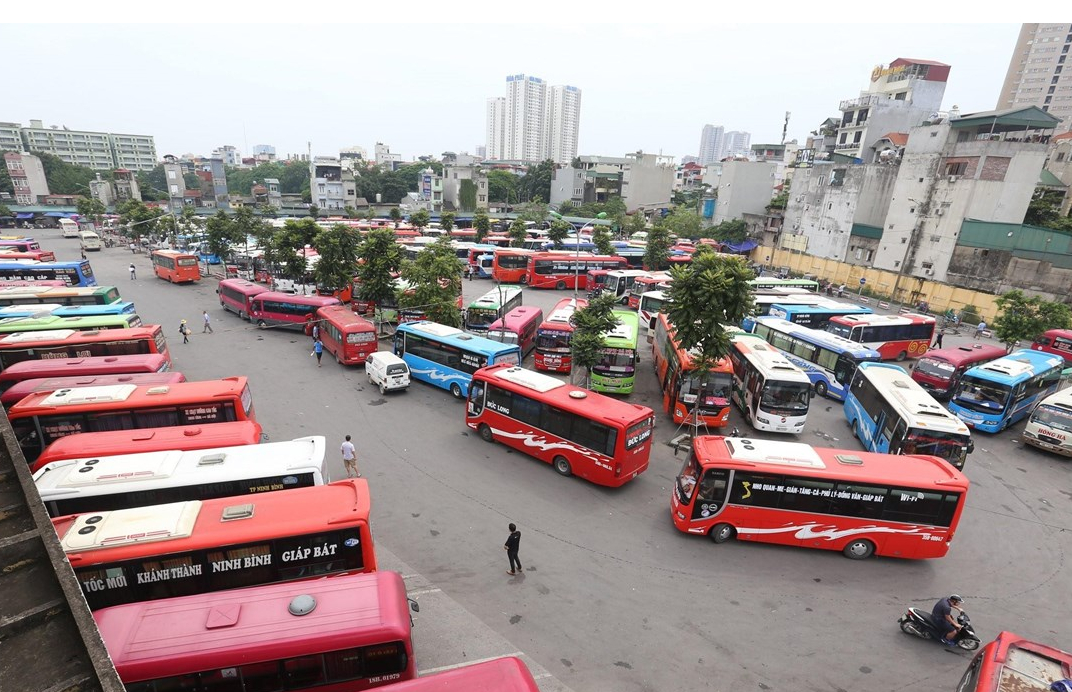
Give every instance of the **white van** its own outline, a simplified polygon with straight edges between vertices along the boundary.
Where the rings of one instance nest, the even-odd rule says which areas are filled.
[[[79,236],[82,251],[100,251],[102,247],[100,236],[96,233],[92,231],[80,231]]]
[[[378,386],[382,395],[389,391],[408,388],[410,381],[410,371],[406,362],[392,353],[385,351],[378,351],[369,355],[365,362],[366,375],[370,383]]]
[[[79,237],[79,228],[77,223],[70,219],[62,218],[64,219],[59,219],[59,226],[61,230],[61,236],[64,238],[75,238]]]

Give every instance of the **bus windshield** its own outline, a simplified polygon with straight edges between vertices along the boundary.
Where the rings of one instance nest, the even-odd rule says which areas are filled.
[[[698,402],[702,408],[722,407],[728,406],[730,394],[732,387],[732,374],[728,372],[709,372],[703,373],[691,370],[688,375],[682,378],[680,389],[680,400],[686,404],[693,404]]]
[[[956,396],[957,403],[971,410],[982,412],[1000,412],[1005,409],[1010,393],[1010,387],[973,376],[964,376]]]
[[[569,352],[572,333],[571,331],[544,329],[540,329],[537,335],[536,344],[536,349],[553,350],[560,350],[563,352]]]
[[[955,373],[955,367],[950,363],[940,360],[925,357],[919,360],[915,366],[915,370],[927,375],[937,378],[943,381],[950,381]]]
[[[631,349],[617,348],[608,348],[604,347],[600,352],[600,361],[594,366],[593,371],[598,372],[632,374],[635,368],[635,351]]]
[[[1067,432],[1072,432],[1072,411],[1063,407],[1044,403],[1037,407],[1031,417],[1031,422]]]
[[[690,453],[678,477],[677,490],[681,502],[686,504],[690,502],[701,472],[700,466],[696,458],[695,453]]]
[[[811,387],[808,383],[780,382],[776,381],[765,385],[760,404],[764,410],[772,412],[779,411],[801,412],[808,411]]]
[[[496,329],[492,330],[489,330],[485,338],[505,344],[513,344],[515,345],[519,343],[518,335],[514,332]]]

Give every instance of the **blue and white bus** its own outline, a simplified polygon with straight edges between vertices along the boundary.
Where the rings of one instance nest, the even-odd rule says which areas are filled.
[[[753,302],[752,315],[742,320],[741,327],[746,331],[751,331],[754,323],[754,317],[770,316],[772,307],[781,306],[809,306],[831,308],[855,308],[855,305],[837,301],[828,297],[798,289],[786,289],[799,291],[799,293],[786,293],[764,290],[754,292],[752,296]],[[782,317],[781,313],[775,316]]]
[[[967,456],[974,448],[968,427],[938,403],[900,367],[892,364],[868,362],[859,365],[843,406],[844,413],[853,433],[868,451],[881,453],[933,455],[944,459],[959,469],[963,469]]]
[[[769,305],[768,315],[781,318],[793,323],[815,329],[825,329],[826,325],[833,317],[849,315],[865,315],[874,312],[868,307],[845,303],[809,305],[803,304],[793,304],[787,301]]]
[[[987,432],[996,433],[1026,417],[1039,401],[1056,392],[1065,363],[1061,356],[1028,349],[1020,349],[1004,357],[969,369],[963,376],[958,387],[949,404],[949,409],[970,427]]]
[[[783,319],[768,316],[755,318],[752,332],[761,337],[784,353],[788,359],[807,374],[817,394],[843,401],[859,364],[863,362],[876,362],[881,360],[880,354],[874,350],[830,333],[793,324]]]
[[[58,317],[72,317],[132,314],[136,312],[134,303],[121,301],[116,303],[101,305],[77,305],[71,306],[56,304],[47,304],[29,305],[25,304],[15,305],[0,308],[0,319],[17,318],[24,319],[52,315]]]
[[[34,281],[57,280],[64,281],[66,286],[93,287],[97,285],[89,260],[57,262],[18,261],[10,260],[0,262],[0,280],[7,281]]]
[[[394,353],[406,361],[414,378],[450,391],[455,398],[461,399],[466,398],[473,373],[480,368],[501,363],[521,365],[521,354],[519,346],[506,344],[471,334],[455,328],[432,322],[420,321],[399,324],[394,337]]]

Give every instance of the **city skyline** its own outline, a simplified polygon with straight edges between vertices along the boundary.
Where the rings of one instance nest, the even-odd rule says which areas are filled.
[[[449,151],[473,153],[486,143],[488,96],[501,92],[504,74],[536,74],[551,84],[576,84],[584,89],[584,117],[580,125],[578,155],[620,156],[639,150],[681,158],[698,155],[697,133],[710,122],[750,133],[753,143],[779,143],[786,110],[792,113],[786,139],[801,142],[827,118],[839,116],[838,102],[856,97],[866,87],[871,69],[900,57],[940,61],[952,66],[943,110],[956,105],[963,114],[994,109],[1021,25],[837,25],[839,41],[799,43],[801,25],[764,25],[764,48],[757,47],[754,27],[722,25],[718,44],[705,44],[704,64],[703,78],[675,63],[674,51],[636,49],[672,29],[661,25],[610,25],[600,28],[600,56],[613,55],[615,70],[607,70],[604,60],[582,60],[570,47],[591,31],[584,25],[557,26],[551,34],[546,26],[480,25],[480,32],[493,35],[508,29],[521,46],[540,41],[547,49],[479,60],[396,56],[371,70],[359,70],[345,81],[322,78],[294,64],[293,56],[315,49],[325,64],[350,59],[347,46],[317,41],[315,30],[296,35],[272,24],[257,27],[265,46],[288,46],[285,57],[268,50],[248,51],[231,40],[217,45],[211,63],[191,59],[173,47],[192,27],[128,24],[120,33],[111,25],[4,25],[0,37],[12,52],[33,61],[36,75],[63,74],[87,51],[95,56],[98,67],[88,77],[66,82],[61,99],[47,90],[29,89],[0,109],[0,121],[27,124],[32,119],[80,130],[144,133],[155,137],[158,155],[206,154],[226,144],[249,156],[258,143],[274,146],[279,156],[307,153],[306,142],[312,142],[312,155],[337,155],[342,148],[386,143],[405,160]],[[99,88],[129,75],[130,55],[152,75],[178,74],[179,80],[157,79],[119,99],[113,89]],[[673,42],[681,47],[703,40],[711,25],[672,27]],[[405,31],[417,43],[440,36],[442,26],[414,25]],[[190,107],[188,94],[197,94],[204,108]]]

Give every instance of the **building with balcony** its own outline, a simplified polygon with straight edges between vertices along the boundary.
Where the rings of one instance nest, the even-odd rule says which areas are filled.
[[[37,205],[40,198],[44,198],[50,194],[42,162],[38,157],[33,155],[13,152],[5,152],[4,158],[7,171],[13,185],[15,203],[19,205]]]
[[[211,154],[211,158],[219,158],[225,166],[229,166],[233,167],[241,165],[242,159],[240,153],[237,148],[231,145],[223,145],[213,150]]]
[[[444,165],[440,192],[442,200],[441,208],[446,211],[462,211],[467,213],[479,209],[488,210],[488,184],[487,173],[482,168],[475,164],[466,165]],[[461,191],[465,180],[471,181],[475,188],[474,209],[463,209]],[[435,189],[432,193],[433,204],[435,200]]]
[[[721,160],[725,154],[725,131],[723,126],[715,126],[707,123],[703,128],[701,138],[698,159],[698,163],[704,166]]]
[[[391,171],[395,170],[400,166],[402,159],[400,154],[390,153],[390,146],[377,141],[374,149],[375,161],[376,165]]]
[[[118,168],[113,173],[114,182],[117,203],[121,203],[131,200],[141,201],[142,199],[139,186],[134,172],[128,169]]]
[[[506,77],[507,87],[506,96],[489,98],[486,107],[486,158],[493,160],[516,161],[532,163],[550,159],[559,164],[567,164],[576,156],[578,145],[581,93],[579,88],[566,85],[549,86],[543,79],[531,75],[517,74]]]
[[[348,206],[353,206],[357,199],[355,179],[352,172],[343,168],[341,162],[336,158],[316,156],[310,164],[311,185],[310,186],[312,203],[322,210],[343,210]]]

